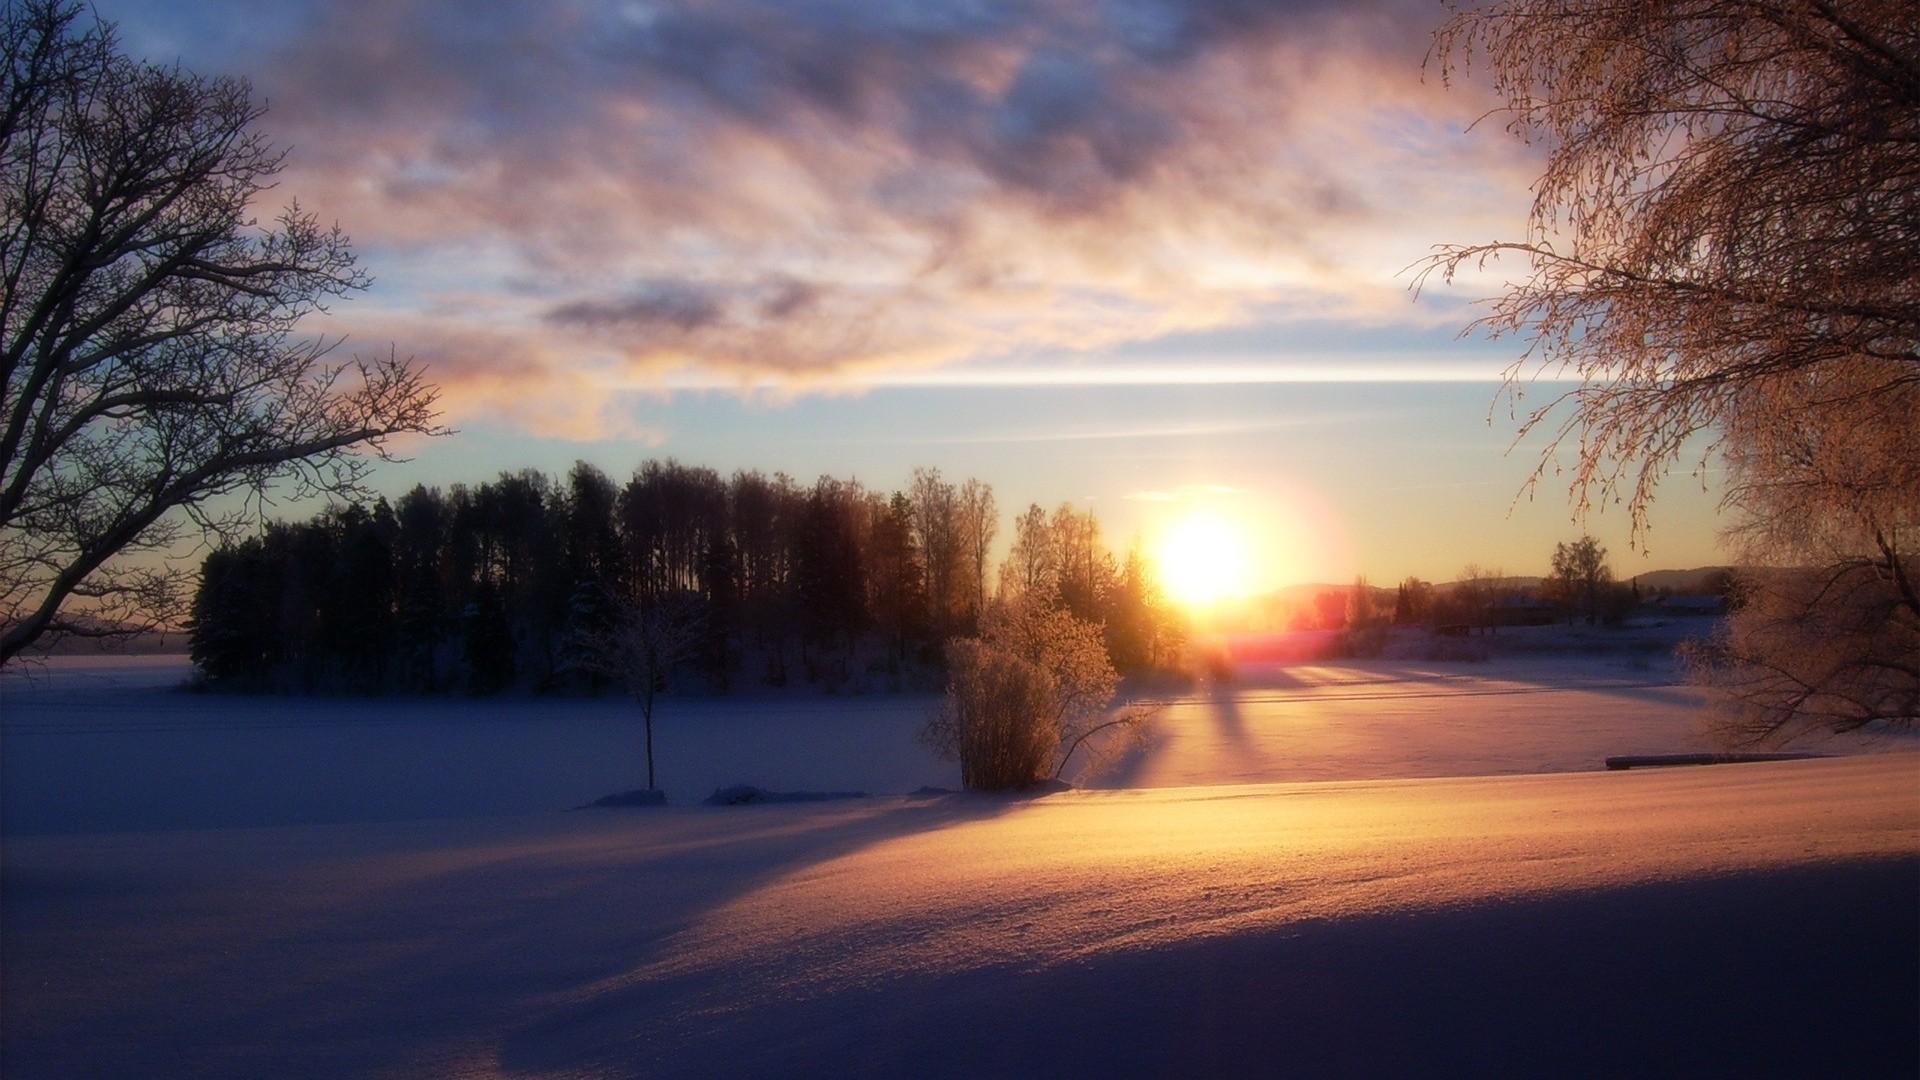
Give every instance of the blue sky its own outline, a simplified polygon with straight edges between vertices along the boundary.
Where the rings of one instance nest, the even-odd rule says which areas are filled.
[[[1508,238],[1522,231],[1539,154],[1490,123],[1468,128],[1490,101],[1471,81],[1449,89],[1421,64],[1440,9],[1431,5],[1142,0],[1050,0],[1042,3],[598,2],[479,6],[440,1],[106,3],[98,6],[137,56],[250,79],[271,108],[262,127],[292,153],[271,201],[292,197],[345,226],[377,282],[312,329],[346,337],[346,351],[398,349],[432,365],[455,434],[376,474],[382,490],[484,479],[502,469],[592,461],[619,476],[647,455],[900,486],[916,464],[991,481],[1004,509],[1071,499],[1096,507],[1118,546],[1204,503],[1243,520],[1265,585],[1300,579],[1451,577],[1468,561],[1537,574],[1555,540],[1575,536],[1561,479],[1513,503],[1540,447],[1506,451],[1516,424],[1493,402],[1499,377],[1523,343],[1457,336],[1503,268],[1412,295],[1406,270],[1438,243]],[[1618,510],[1590,520],[1621,571],[1716,562],[1711,492],[1678,475],[1655,506],[1650,560],[1633,554]]]
[[[1066,500],[1097,511],[1114,545],[1151,540],[1171,521],[1201,505],[1240,521],[1254,539],[1260,584],[1347,580],[1359,572],[1385,584],[1408,574],[1448,581],[1468,562],[1521,574],[1541,573],[1554,543],[1577,535],[1562,479],[1548,476],[1530,499],[1521,490],[1539,452],[1531,443],[1508,451],[1513,429],[1490,381],[1421,383],[1399,381],[1183,386],[889,388],[771,400],[721,391],[634,394],[624,405],[655,431],[657,442],[536,440],[487,422],[417,449],[411,462],[383,469],[379,486],[396,494],[416,482],[443,485],[528,465],[557,473],[583,458],[620,477],[647,455],[671,456],[721,469],[781,469],[802,480],[827,472],[885,489],[902,487],[917,464],[991,480],[1003,511]],[[1712,501],[1694,477],[1676,475],[1663,490],[1644,555],[1630,550],[1627,523],[1618,506],[1591,516],[1585,526],[1608,545],[1616,573],[1714,563]]]

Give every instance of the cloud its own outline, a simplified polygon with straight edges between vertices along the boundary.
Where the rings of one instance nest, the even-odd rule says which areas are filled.
[[[416,301],[423,319],[453,292],[433,339],[466,333],[454,310],[486,310],[486,332],[539,360],[522,374],[646,383],[689,372],[711,384],[821,385],[898,377],[984,357],[1097,355],[1228,327],[1297,320],[1428,325],[1457,316],[1409,301],[1397,272],[1437,240],[1484,237],[1523,200],[1533,151],[1457,132],[1484,102],[1420,81],[1420,64],[1437,12],[1426,3],[1347,4],[1221,0],[1059,0],[1015,6],[830,0],[575,0],[548,5],[466,5],[447,0],[341,0],[273,21],[266,44],[210,34],[192,66],[250,74],[272,106],[265,128],[294,151],[279,189],[343,221],[388,292]],[[505,374],[454,349],[442,370],[472,388],[498,380],[489,408],[511,408]],[[129,7],[126,18],[156,26],[166,16]]]
[[[686,283],[664,281],[644,284],[626,297],[614,300],[578,300],[554,306],[546,315],[547,321],[558,326],[588,329],[617,329],[640,335],[658,332],[685,334],[717,323],[723,317],[723,308],[717,297],[709,291]]]
[[[1302,424],[1292,417],[1259,420],[1195,421],[1175,423],[1147,424],[1124,427],[1072,427],[1041,430],[986,432],[964,435],[913,437],[887,441],[913,445],[980,445],[1125,441],[1211,437],[1278,430]]]
[[[665,431],[638,422],[617,395],[609,396],[603,374],[564,351],[545,347],[538,336],[447,319],[403,314],[388,314],[347,319],[336,315],[312,327],[322,334],[352,330],[339,351],[346,355],[384,353],[390,345],[426,368],[429,377],[440,389],[439,409],[451,425],[478,423],[502,424],[551,438],[578,441],[621,440],[657,447],[666,439]]]
[[[958,435],[908,436],[861,440],[892,445],[987,445],[1098,442],[1129,442],[1207,438],[1266,433],[1292,429],[1377,424],[1397,414],[1395,410],[1371,409],[1362,411],[1328,411],[1305,415],[1275,415],[1247,418],[1186,418],[1126,425],[1057,423],[1038,429],[980,430]],[[1201,485],[1179,489],[1190,494],[1230,494],[1240,489]]]

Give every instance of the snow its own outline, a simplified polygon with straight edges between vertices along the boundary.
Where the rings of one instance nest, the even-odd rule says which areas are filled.
[[[28,678],[0,675],[0,826],[7,834],[222,827],[525,814],[570,808],[646,784],[641,726],[635,705],[614,695],[603,699],[381,699],[254,697],[169,691],[190,673],[181,657],[99,665],[93,657],[59,657]],[[656,718],[657,783],[676,804],[696,803],[721,787],[748,784],[772,790],[903,792],[924,785],[958,787],[958,767],[935,758],[916,738],[931,697],[662,698]]]
[[[251,697],[174,691],[191,671],[182,657],[56,657],[27,676],[0,675],[0,830],[10,834],[305,824],[527,814],[582,806],[608,794],[646,786],[640,727],[635,707],[619,699],[382,699]],[[1068,777],[1082,787],[1123,788],[1596,770],[1609,755],[1700,752],[1714,748],[1700,731],[1700,699],[1663,660],[1526,656],[1471,664],[1376,661],[1333,666],[1245,667],[1231,684],[1170,699],[1142,745],[1097,762],[1076,759]],[[934,756],[918,739],[931,696],[663,698],[656,719],[657,784],[675,805],[695,804],[720,788],[746,784],[768,790],[893,793],[960,786],[957,766]],[[1808,748],[1831,753],[1920,748],[1913,737],[1851,737]]]
[[[1848,1035],[1855,1054],[1907,1052],[1915,986],[1914,896],[1920,893],[1920,760],[1905,754],[1660,772],[1067,793],[1028,801],[962,796],[783,806],[10,840],[5,850],[8,1075],[648,1075],[1106,1070],[1138,1061],[1269,1070],[1288,1060],[1357,1067],[1469,1067],[1477,1046],[1454,1027],[1466,993],[1518,1065],[1547,1066],[1541,1026],[1600,1024],[1565,1011],[1617,1007],[1667,1025],[1656,1034],[1685,1063],[1768,1062],[1792,1072],[1793,1055],[1761,1059],[1715,1022],[1737,1016]],[[1613,1030],[1614,1054],[1643,1051],[1644,1032]],[[1382,996],[1438,1010],[1372,1016]]]
[[[1245,672],[1231,694],[1206,691],[1168,706],[1152,743],[1083,778],[1108,787],[1017,799],[906,790],[957,784],[913,739],[924,699],[665,701],[657,734],[672,806],[633,811],[561,812],[635,782],[634,725],[617,703],[266,700],[172,693],[177,664],[52,664],[31,683],[0,682],[5,841],[0,846],[0,1056],[7,1076],[651,1076],[1308,1073],[1456,1075],[1496,1073],[1897,1074],[1920,1057],[1920,758],[1904,740],[1843,741],[1833,759],[1605,773],[1605,754],[1696,749],[1697,701],[1661,668],[1551,656],[1455,666],[1392,662]],[[875,791],[868,799],[706,808],[697,798],[733,782],[789,791]]]
[[[1171,701],[1154,726],[1146,752],[1130,754],[1078,777],[1083,786],[1129,787],[1582,771],[1602,768],[1607,756],[1705,752],[1717,749],[1703,729],[1703,691],[1683,684],[1670,659],[1519,656],[1468,665],[1382,661],[1242,669],[1232,683]],[[1920,748],[1920,742],[1909,735],[1860,734],[1832,737],[1797,747],[1830,754]]]

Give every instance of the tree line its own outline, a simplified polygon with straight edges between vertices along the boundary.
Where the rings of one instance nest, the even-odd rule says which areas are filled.
[[[292,692],[596,692],[608,676],[589,660],[628,615],[672,613],[680,645],[661,679],[718,693],[749,685],[895,689],[937,685],[946,642],[976,633],[993,604],[1012,602],[1065,611],[1099,626],[1113,667],[1128,674],[1177,664],[1184,637],[1181,620],[1161,599],[1139,550],[1119,559],[1104,545],[1092,511],[1031,506],[1014,520],[1012,552],[996,572],[990,557],[1001,524],[990,484],[948,481],[937,469],[916,469],[905,490],[886,492],[826,475],[806,486],[783,474],[743,470],[729,476],[667,459],[645,462],[624,485],[583,461],[559,478],[528,469],[472,486],[416,487],[398,499],[336,505],[303,522],[276,523],[209,553],[202,564],[190,628],[192,657],[209,683]]]
[[[1468,563],[1452,582],[1438,584],[1410,575],[1390,589],[1372,586],[1363,575],[1346,588],[1328,587],[1298,598],[1274,612],[1273,626],[1290,630],[1360,630],[1388,625],[1415,626],[1458,632],[1490,632],[1501,626],[1544,624],[1557,621],[1618,627],[1646,601],[1662,602],[1673,594],[1670,588],[1658,587],[1643,592],[1638,580],[1617,581],[1609,564],[1607,548],[1590,535],[1556,544],[1550,558],[1550,572],[1540,579],[1517,577],[1499,569]],[[1726,603],[1736,587],[1730,570],[1709,577],[1703,588]]]

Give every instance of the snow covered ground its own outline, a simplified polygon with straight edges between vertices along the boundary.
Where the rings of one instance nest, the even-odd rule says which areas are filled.
[[[0,826],[8,833],[83,832],[400,820],[550,812],[646,784],[641,727],[634,705],[615,695],[600,700],[423,698],[417,699],[287,698],[175,692],[191,670],[181,657],[57,657],[28,678],[0,675]],[[676,802],[695,803],[722,786],[745,783],[771,789],[910,791],[923,786],[958,786],[957,767],[934,758],[916,739],[930,698],[798,696],[772,699],[664,698],[655,721],[658,780]]]
[[[1243,668],[1231,684],[1172,699],[1153,727],[1143,752],[1129,754],[1078,778],[1089,786],[1133,787],[1582,771],[1600,769],[1608,756],[1703,752],[1718,749],[1704,729],[1703,693],[1684,684],[1670,659],[1523,655],[1467,664],[1378,661]],[[1800,744],[1795,749],[1828,754],[1920,749],[1920,740],[1909,734],[1848,734]]]
[[[913,740],[924,699],[812,699],[664,704],[660,760],[676,805],[664,809],[558,812],[634,781],[633,722],[616,702],[368,702],[230,698],[166,692],[181,670],[158,662],[57,662],[30,683],[1,683],[0,1074],[12,1076],[525,1076],[1255,1074],[1912,1075],[1920,1051],[1920,753],[1870,753],[1827,760],[1619,773],[1589,771],[1607,754],[1697,749],[1696,702],[1659,667],[1558,657],[1452,666],[1389,663],[1245,672],[1231,694],[1206,692],[1168,707],[1151,742],[1085,777],[1113,787],[1030,799],[898,794],[844,802],[735,807],[692,805],[721,783],[900,793],[953,778]],[[1912,743],[1852,741],[1828,749],[1898,752]]]
[[[182,657],[58,657],[28,676],[0,675],[0,831],[15,834],[309,824],[538,813],[564,809],[646,783],[635,707],[623,700],[277,698],[176,692],[190,670]],[[1120,788],[1598,770],[1609,755],[1690,752],[1711,748],[1701,731],[1699,699],[1664,660],[1526,656],[1469,664],[1369,661],[1338,666],[1246,667],[1231,684],[1171,698],[1139,746],[1119,747],[1104,761],[1076,761],[1070,777],[1082,786]],[[664,698],[655,723],[658,782],[676,804],[694,804],[722,786],[892,794],[959,785],[957,765],[937,759],[917,739],[930,696]],[[1920,748],[1916,738],[1849,737],[1811,748],[1837,753]]]

